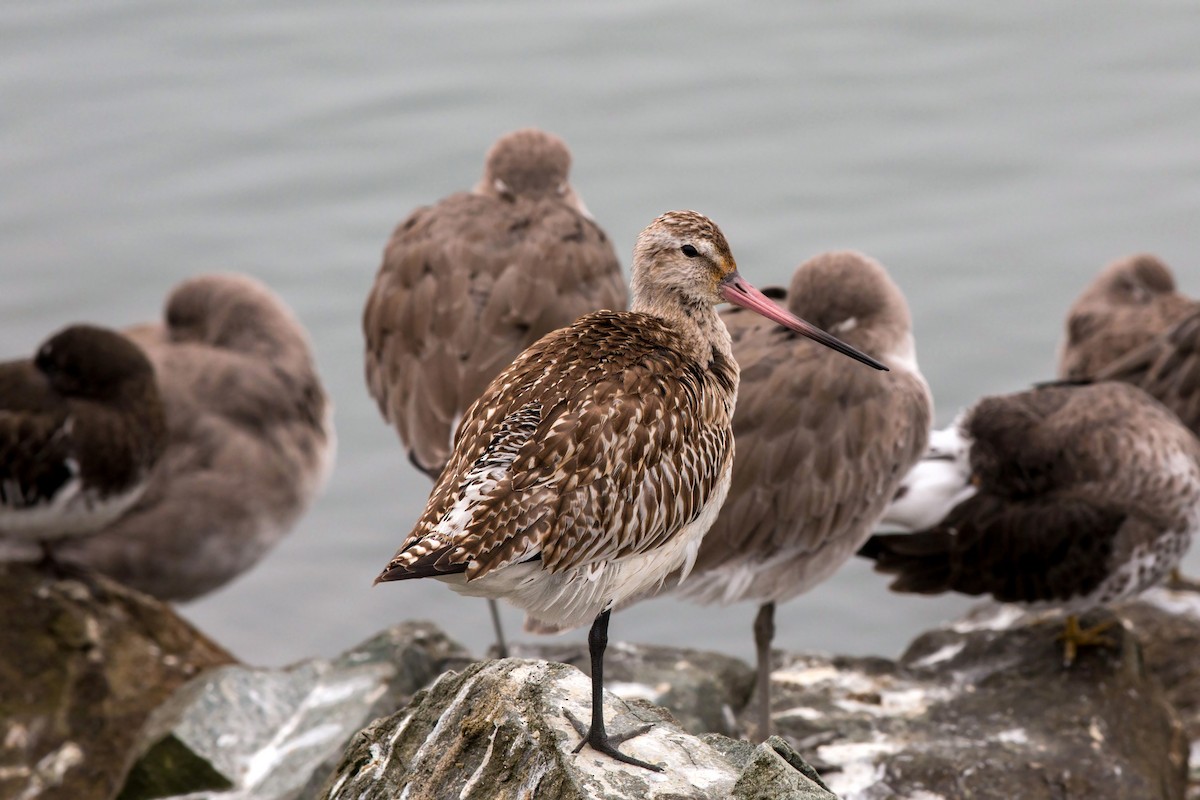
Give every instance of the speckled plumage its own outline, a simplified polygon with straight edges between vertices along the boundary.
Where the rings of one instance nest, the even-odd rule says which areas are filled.
[[[627,297],[620,265],[609,239],[595,223],[568,182],[570,153],[560,138],[535,129],[523,129],[500,138],[489,151],[482,180],[473,191],[452,195],[431,206],[417,209],[393,232],[363,314],[367,386],[386,420],[395,426],[415,465],[436,478],[450,456],[454,426],[466,409],[516,356],[541,337],[594,310],[625,308]]]
[[[936,525],[916,533],[876,534],[861,552],[876,561],[876,570],[896,576],[891,587],[900,592],[986,594],[1002,601],[1054,605],[1072,613],[1135,595],[1158,582],[1177,564],[1200,526],[1200,443],[1167,409],[1138,389],[1114,381],[1081,386],[1050,386],[980,401],[961,418],[958,429],[967,449],[970,472],[962,480],[977,487]]]
[[[535,565],[545,589],[529,600],[529,614],[570,626],[588,623],[603,609],[663,578],[669,569],[638,577],[620,573],[619,562],[650,554],[665,545],[715,501],[719,507],[732,458],[731,418],[736,397],[737,368],[729,353],[728,335],[709,304],[704,328],[718,338],[700,347],[701,327],[681,328],[671,323],[676,312],[596,312],[538,341],[501,374],[467,412],[455,438],[455,450],[415,528],[383,574],[391,578],[464,573],[466,591],[488,594],[485,577],[523,561]],[[689,215],[672,228],[672,236],[698,241],[706,237],[728,258],[728,246],[718,229]],[[563,602],[561,583],[611,584],[607,595],[591,597],[588,604]],[[672,569],[693,558],[702,530],[679,556]],[[493,578],[497,592],[511,597],[517,590]],[[643,253],[652,258],[658,246],[644,239]]]
[[[732,357],[730,335],[713,307],[724,300],[746,307],[877,369],[886,367],[814,326],[779,309],[738,274],[729,246],[721,231],[703,215],[687,211],[663,214],[638,236],[632,268],[633,309],[629,312],[596,312],[544,338],[517,358],[468,410],[455,436],[454,453],[438,481],[420,520],[377,580],[384,581],[433,576],[452,581],[460,592],[510,600],[542,625],[569,628],[591,620],[592,718],[589,727],[573,719],[585,744],[620,761],[654,770],[661,768],[618,751],[616,742],[644,731],[609,738],[603,720],[603,660],[612,605],[651,590],[674,571],[686,574],[728,491],[733,455],[732,421],[738,386],[738,368]]]

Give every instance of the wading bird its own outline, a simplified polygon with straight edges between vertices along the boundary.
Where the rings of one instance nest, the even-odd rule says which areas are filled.
[[[394,230],[364,310],[366,383],[384,418],[396,428],[413,464],[436,481],[451,455],[453,434],[464,412],[498,374],[532,343],[591,311],[626,308],[626,287],[613,246],[569,183],[570,152],[561,138],[537,129],[521,129],[499,138],[487,153],[483,177],[473,191],[454,194],[433,205],[417,209]],[[501,656],[506,650],[495,604],[491,607]]]
[[[739,275],[728,242],[712,221],[696,212],[664,213],[639,235],[632,264],[632,311],[592,313],[538,341],[501,373],[465,414],[455,439],[455,448],[430,497],[423,515],[376,581],[438,576],[461,593],[507,599],[546,624],[570,628],[591,621],[592,711],[590,726],[575,721],[585,744],[620,761],[651,769],[661,768],[620,752],[616,745],[644,730],[609,737],[602,714],[603,658],[612,607],[655,586],[676,569],[688,570],[728,491],[733,458],[732,422],[739,370],[732,357],[730,336],[714,307],[723,300],[744,306],[860,361],[884,370],[881,364],[776,306]]]
[[[923,453],[929,435],[932,402],[927,384],[918,369],[908,307],[902,293],[879,263],[853,251],[820,254],[797,268],[788,291],[776,290],[775,298],[793,314],[841,337],[845,342],[889,365],[889,373],[848,368],[839,357],[790,331],[737,307],[721,312],[733,340],[733,353],[742,373],[733,427],[737,448],[729,497],[704,539],[692,573],[674,591],[684,599],[704,604],[752,601],[760,605],[754,628],[758,664],[759,738],[770,736],[770,656],[776,604],[804,593],[832,575],[862,545],[905,474]]]

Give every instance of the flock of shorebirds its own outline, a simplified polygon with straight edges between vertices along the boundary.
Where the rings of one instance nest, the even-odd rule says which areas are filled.
[[[526,628],[545,633],[590,625],[592,713],[589,723],[571,718],[585,745],[633,766],[662,769],[617,749],[645,729],[608,734],[602,712],[603,660],[611,611],[669,592],[699,603],[755,602],[761,737],[770,727],[769,673],[776,604],[809,590],[858,552],[904,592],[958,592],[1066,610],[1066,660],[1082,645],[1103,643],[1103,631],[1079,629],[1077,613],[1146,590],[1177,567],[1200,520],[1200,304],[1179,294],[1165,264],[1141,255],[1108,266],[1070,311],[1057,379],[1016,394],[985,398],[931,435],[932,397],[918,367],[905,297],[876,260],[852,251],[824,253],[798,266],[789,289],[757,290],[740,275],[728,241],[713,221],[693,211],[666,212],[640,233],[634,249],[628,296],[614,247],[569,184],[569,149],[554,135],[528,128],[502,137],[490,149],[479,185],[412,213],[393,233],[363,314],[367,385],[385,419],[396,428],[413,464],[435,482],[425,510],[376,581],[437,577],[465,595],[507,600],[527,612]],[[166,600],[185,600],[216,588],[257,561],[303,512],[326,478],[334,444],[329,409],[303,329],[267,287],[242,276],[216,274],[184,282],[168,298],[164,321],[117,332],[80,324],[53,335],[31,359],[0,364],[0,547],[6,557],[33,548],[51,569],[93,568]]]

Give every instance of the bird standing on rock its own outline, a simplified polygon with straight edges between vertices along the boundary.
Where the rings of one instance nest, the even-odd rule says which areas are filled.
[[[167,438],[164,414],[152,364],[137,346],[116,331],[87,325],[71,325],[41,344],[34,358],[0,363],[0,539],[40,544],[45,559],[57,565],[56,548],[72,538],[88,535],[115,519],[137,501],[145,489],[152,468],[163,452]]]
[[[618,760],[649,769],[661,768],[620,752],[615,745],[645,730],[609,737],[602,714],[603,660],[612,606],[650,589],[676,569],[688,570],[728,491],[733,458],[732,421],[739,377],[728,333],[714,307],[725,300],[746,307],[877,369],[883,365],[776,306],[741,277],[725,237],[713,222],[697,212],[677,211],[663,214],[639,235],[633,256],[631,312],[594,312],[549,335],[521,354],[466,412],[455,439],[455,449],[421,517],[377,581],[438,576],[461,593],[508,599],[535,619],[567,628],[591,621],[592,717],[588,727],[573,719],[587,745]]]
[[[514,131],[497,140],[487,155],[483,177],[473,191],[454,194],[429,207],[417,209],[397,227],[387,247],[363,314],[366,383],[384,418],[396,428],[413,464],[436,481],[451,455],[453,432],[466,409],[513,359],[547,333],[568,325],[588,311],[626,308],[627,295],[619,261],[607,236],[592,218],[569,182],[570,152],[561,138],[533,128]],[[497,612],[492,606],[498,646],[505,650]]]
[[[960,494],[938,492],[954,503],[935,516],[939,521],[919,531],[875,534],[860,551],[882,573],[896,575],[890,587],[899,592],[938,594],[950,591],[992,597],[1002,602],[1058,606],[1068,613],[1063,660],[1070,665],[1079,646],[1105,643],[1101,628],[1080,630],[1077,615],[1094,607],[1131,597],[1160,582],[1179,562],[1200,527],[1200,442],[1163,406],[1138,388],[1115,381],[1078,386],[1050,385],[1010,395],[984,398],[959,418],[953,430],[960,441],[954,463],[962,465]],[[907,486],[909,493],[920,494],[924,487],[914,482]]]
[[[733,353],[742,374],[733,428],[737,447],[728,499],[702,544],[693,570],[686,580],[668,582],[683,599],[704,604],[755,601],[761,605],[754,626],[758,665],[759,739],[770,736],[770,655],[776,605],[803,593],[830,577],[862,545],[905,474],[923,452],[929,433],[933,405],[928,387],[917,366],[910,314],[903,295],[879,263],[855,251],[823,253],[797,268],[788,291],[776,290],[776,299],[792,313],[842,337],[844,341],[889,365],[891,372],[850,369],[835,355],[788,330],[737,307],[721,312],[733,340]]]

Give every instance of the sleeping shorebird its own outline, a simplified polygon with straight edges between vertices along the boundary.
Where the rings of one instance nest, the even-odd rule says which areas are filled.
[[[88,535],[117,517],[138,500],[165,445],[165,421],[151,363],[137,346],[116,331],[85,325],[74,325],[55,334],[41,345],[34,358],[0,363],[0,539],[40,545],[45,560],[58,565],[58,547],[72,538]]]
[[[464,411],[514,358],[544,335],[593,310],[626,308],[627,296],[620,265],[611,244],[568,182],[571,155],[562,139],[537,129],[522,129],[502,137],[489,149],[481,182],[470,192],[453,194],[434,205],[418,209],[395,229],[366,304],[363,319],[367,384],[385,419],[395,426],[413,464],[436,480],[450,457],[454,430]],[[491,606],[499,649],[506,650],[495,605]]]
[[[953,431],[957,438],[962,492],[935,524],[913,532],[875,534],[860,551],[882,573],[897,575],[890,588],[900,592],[935,594],[953,591],[971,595],[990,595],[998,601],[1061,607],[1067,614],[1064,660],[1069,666],[1079,646],[1104,643],[1101,627],[1081,631],[1077,616],[1085,610],[1133,596],[1161,581],[1179,562],[1200,526],[1200,442],[1162,405],[1137,388],[1113,381],[1080,386],[1050,385],[1015,394],[985,398],[961,416]],[[912,482],[908,491],[919,494],[923,487]]]
[[[929,436],[932,402],[927,384],[918,370],[907,302],[880,264],[858,253],[845,251],[819,255],[796,269],[789,291],[774,295],[792,313],[840,336],[849,344],[889,365],[890,373],[846,368],[837,355],[738,307],[723,312],[742,377],[733,425],[737,447],[728,499],[702,544],[692,573],[674,590],[684,599],[704,604],[752,601],[761,604],[754,626],[758,668],[759,738],[770,736],[770,656],[776,604],[800,595],[831,576],[864,542],[903,476],[922,454]]]
[[[1060,349],[1059,378],[1072,381],[1118,380],[1140,387],[1175,412],[1192,431],[1200,436],[1200,303],[1178,293],[1171,270],[1156,257],[1139,254],[1116,262],[1106,268],[1071,307],[1066,326],[1066,337]]]
[[[64,560],[83,564],[162,600],[186,601],[215,590],[253,566],[292,528],[326,480],[333,458],[332,408],[319,380],[305,330],[284,303],[261,282],[239,274],[212,274],[189,279],[172,290],[164,308],[164,321],[131,328],[125,333],[142,347],[156,368],[158,385],[166,410],[168,444],[139,501],[122,516],[92,536],[64,544],[57,553]]]
[[[519,356],[466,412],[455,441],[455,449],[419,521],[377,581],[438,576],[461,593],[507,599],[550,626],[575,627],[591,621],[592,715],[589,727],[573,720],[585,744],[620,761],[655,770],[660,768],[617,751],[616,745],[645,731],[608,737],[602,713],[603,658],[612,606],[652,588],[677,568],[687,572],[728,491],[733,457],[732,420],[739,370],[732,357],[730,335],[713,307],[724,300],[746,307],[856,359],[884,370],[881,364],[779,308],[740,277],[725,237],[711,220],[693,211],[664,213],[639,235],[632,264],[632,311],[592,313],[547,336]]]

